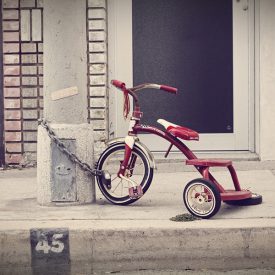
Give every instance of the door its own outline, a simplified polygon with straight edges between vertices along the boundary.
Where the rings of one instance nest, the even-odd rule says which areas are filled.
[[[161,118],[194,129],[200,133],[200,143],[193,142],[189,144],[192,149],[199,150],[249,150],[249,14],[247,10],[247,0],[238,1],[224,0],[124,0],[120,1],[112,0],[109,3],[109,76],[126,82],[130,86],[145,82],[150,82],[170,85],[179,88],[179,94],[175,96],[155,90],[149,91],[144,91],[140,97],[144,124],[156,125],[156,119]],[[127,123],[122,123],[122,97],[111,88],[110,95],[110,115],[111,131],[116,136],[124,136],[127,131]],[[142,139],[152,151],[162,151],[168,148],[166,142],[155,136],[143,135]]]

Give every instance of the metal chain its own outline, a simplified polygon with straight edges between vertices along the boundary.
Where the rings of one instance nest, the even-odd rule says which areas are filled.
[[[57,137],[55,133],[49,125],[48,121],[44,119],[39,119],[38,122],[38,124],[45,128],[51,140],[56,144],[60,151],[64,153],[72,162],[78,164],[81,169],[95,176],[102,176],[102,171],[100,170],[95,169],[90,166],[85,162],[81,161],[75,154],[70,152],[63,142]]]

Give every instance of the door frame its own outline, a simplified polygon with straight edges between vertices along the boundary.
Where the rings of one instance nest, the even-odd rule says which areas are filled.
[[[2,25],[2,2],[1,0],[0,7],[0,167],[4,166],[5,162],[5,158],[4,141],[4,101],[3,82],[3,44]]]
[[[216,134],[217,138],[213,143],[218,144],[219,149],[213,149],[211,142],[206,150],[248,151],[255,152],[255,87],[254,83],[255,75],[255,26],[255,0],[232,0],[234,13],[233,16],[237,16],[244,12],[248,12],[248,16],[237,17],[248,21],[244,22],[248,28],[245,37],[239,28],[234,27],[237,20],[233,19],[233,29],[238,30],[233,33],[234,67],[239,68],[240,64],[248,69],[237,72],[235,68],[233,72],[233,83],[234,91],[241,91],[238,93],[234,92],[234,101],[233,105],[234,113],[234,132],[237,133],[241,128],[246,134],[237,143],[235,134]],[[132,0],[108,0],[108,42],[109,46],[108,53],[109,79],[116,78],[125,82],[128,86],[132,86],[133,82],[133,65],[132,58],[133,54],[132,39]],[[110,137],[112,137],[117,133],[127,133],[128,123],[122,123],[122,94],[118,93],[113,87],[110,87],[109,99],[110,117]],[[248,45],[247,55],[245,59],[245,66],[238,57],[242,56],[244,51],[241,47],[234,46],[235,42],[240,40]],[[242,100],[237,97],[242,95],[244,90],[246,93],[245,97],[248,103],[243,111]],[[242,122],[239,115],[238,120],[236,117],[236,109],[246,114],[246,119]],[[201,134],[201,143],[207,138],[213,138],[213,134]],[[190,148],[198,151],[205,150],[193,143]],[[119,30],[117,26],[123,23],[123,31]],[[223,148],[224,141],[231,146]],[[117,64],[123,60],[123,67]],[[238,26],[243,26],[242,22],[238,22]],[[143,140],[148,137],[144,136]],[[243,43],[238,44],[243,46]]]

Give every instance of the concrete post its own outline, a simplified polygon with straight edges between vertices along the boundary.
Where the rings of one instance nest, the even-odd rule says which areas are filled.
[[[50,0],[44,0],[44,87],[45,91],[44,95],[45,117],[52,122],[69,123],[86,123],[88,114],[87,111],[87,48],[86,25],[86,0],[58,0],[54,1]],[[61,100],[51,101],[51,92],[73,86],[77,86],[79,93],[72,97],[65,98]]]
[[[58,0],[54,1],[50,0],[44,0],[44,115],[47,120],[51,122],[51,126],[57,135],[66,145],[75,154],[83,161],[93,166],[93,130],[91,125],[87,123],[87,63],[86,12],[86,0]],[[57,204],[66,202],[70,204],[81,203],[90,203],[95,201],[95,193],[94,178],[81,170],[79,166],[73,163],[58,149],[56,145],[49,137],[45,129],[39,126],[38,131],[38,147],[37,152],[38,203],[45,205]],[[62,90],[54,100],[53,95]],[[69,87],[75,87],[73,90]]]

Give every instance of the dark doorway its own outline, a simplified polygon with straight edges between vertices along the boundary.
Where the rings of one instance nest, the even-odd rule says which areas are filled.
[[[232,0],[133,0],[133,55],[134,85],[147,82],[171,85],[179,88],[179,94],[175,96],[154,90],[141,93],[141,106],[144,113],[144,122],[155,126],[157,118],[162,118],[177,124],[187,126],[201,133],[233,133],[233,37]]]
[[[4,142],[4,103],[3,84],[3,48],[2,43],[3,39],[2,32],[2,1],[0,1],[0,167],[3,166],[4,166],[5,161]]]

